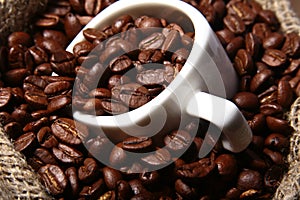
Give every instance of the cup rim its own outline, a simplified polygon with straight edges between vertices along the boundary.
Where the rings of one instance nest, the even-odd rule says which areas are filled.
[[[126,115],[135,122],[142,120],[146,115],[148,116],[151,109],[154,105],[162,105],[172,94],[192,70],[193,66],[187,61],[195,61],[201,56],[198,51],[199,49],[195,48],[196,45],[203,49],[207,46],[208,41],[210,37],[210,26],[206,19],[198,10],[188,3],[178,0],[145,0],[141,1],[135,0],[119,0],[106,8],[93,18],[79,33],[68,46],[66,50],[72,53],[74,45],[81,41],[85,40],[83,33],[84,29],[99,27],[99,20],[103,25],[106,19],[115,18],[119,16],[115,14],[121,11],[127,14],[126,10],[141,6],[160,6],[169,7],[182,13],[187,16],[192,24],[194,31],[194,39],[191,51],[186,61],[178,75],[172,81],[160,94],[150,101],[140,107],[122,114],[107,116],[94,116],[78,111],[72,111],[75,119],[80,119],[89,125],[99,125],[107,127],[115,127],[115,121],[118,116]],[[121,120],[121,126],[130,126],[131,123],[127,123]],[[96,118],[97,124],[94,124],[94,118]],[[154,18],[155,14],[153,14]]]

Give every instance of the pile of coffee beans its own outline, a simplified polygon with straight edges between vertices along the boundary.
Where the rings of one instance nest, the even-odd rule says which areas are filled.
[[[99,162],[93,155],[107,155],[110,163],[122,166],[122,159],[126,158],[125,151],[142,152],[154,147],[151,138],[128,138],[111,149],[106,148],[109,139],[94,134],[83,124],[74,121],[70,112],[72,101],[87,112],[96,108],[97,114],[108,114],[128,111],[118,107],[113,109],[102,99],[114,99],[106,102],[115,102],[133,109],[144,104],[164,89],[158,86],[166,86],[180,70],[186,58],[186,50],[178,49],[170,51],[164,32],[148,33],[149,38],[152,34],[157,38],[164,36],[165,40],[157,39],[157,43],[164,44],[168,47],[162,51],[152,47],[147,49],[148,42],[136,41],[144,50],[122,55],[112,62],[108,62],[109,75],[107,80],[101,80],[95,90],[89,91],[89,79],[83,79],[87,73],[95,74],[102,67],[89,52],[97,46],[101,52],[100,60],[104,62],[119,49],[100,46],[104,40],[121,45],[117,48],[127,48],[126,40],[132,42],[136,39],[127,34],[125,42],[111,35],[125,32],[140,25],[150,27],[158,25],[165,27],[172,23],[150,16],[140,18],[139,23],[128,16],[120,16],[121,21],[98,30],[90,29],[85,30],[86,41],[76,45],[73,54],[64,50],[68,44],[80,30],[92,17],[115,1],[103,0],[86,0],[82,1],[70,0],[50,0],[47,9],[43,15],[37,17],[32,33],[18,32],[12,33],[0,50],[0,70],[1,74],[0,91],[0,121],[8,135],[14,140],[15,148],[25,154],[27,161],[39,174],[49,193],[58,199],[241,199],[271,199],[283,175],[287,169],[286,156],[289,150],[289,140],[292,130],[284,115],[296,97],[300,95],[300,37],[293,33],[284,34],[279,31],[279,23],[274,13],[264,9],[253,0],[186,0],[203,13],[220,40],[240,77],[240,91],[231,99],[242,111],[254,134],[252,142],[245,151],[238,153],[227,152],[218,142],[210,154],[204,158],[198,159],[197,154],[207,130],[208,123],[203,121],[197,124],[192,120],[183,130],[174,130],[163,139],[169,150],[158,150],[156,154],[143,160],[150,165],[158,165],[165,161],[174,159],[174,163],[157,171],[141,173],[131,173],[141,166],[133,162],[131,166],[125,166],[121,171],[113,169]],[[179,27],[174,25],[171,29],[171,42],[178,34],[182,45],[189,46],[193,33],[186,33]],[[160,65],[154,69],[144,69],[142,64],[149,63],[149,60],[168,66],[162,74]],[[180,158],[171,158],[168,151],[176,151],[191,143],[188,149]],[[75,90],[94,100],[76,98],[72,99],[74,85],[81,86]],[[135,81],[126,78],[129,69],[134,69],[139,78]],[[139,94],[137,104],[128,101],[128,94]],[[87,70],[83,63],[93,63],[97,66]],[[144,74],[148,70],[152,70],[154,80]],[[197,136],[193,139],[190,133],[197,129]],[[54,71],[58,76],[51,76]],[[138,59],[132,60],[133,56]]]

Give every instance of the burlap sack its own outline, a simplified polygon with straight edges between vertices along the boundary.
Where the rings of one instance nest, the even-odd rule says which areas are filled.
[[[45,191],[38,179],[38,175],[34,173],[30,166],[26,162],[24,156],[14,150],[13,146],[1,127],[0,130],[0,199],[53,199]],[[274,196],[273,200],[292,200],[300,199],[300,96],[291,107],[290,111],[287,116],[295,130],[290,140],[290,153],[288,156],[288,161],[290,165],[289,170],[283,179]],[[30,23],[30,17],[34,16],[35,13],[46,5],[47,0],[0,0],[0,39],[6,38],[9,33],[13,31],[24,30]],[[300,35],[300,21],[291,7],[289,0],[255,0],[259,3],[266,9],[269,9],[275,12],[281,23],[282,32],[296,32]]]

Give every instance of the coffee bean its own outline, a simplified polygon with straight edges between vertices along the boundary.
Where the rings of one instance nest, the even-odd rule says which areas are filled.
[[[284,164],[284,160],[283,156],[280,152],[269,150],[271,149],[265,148],[263,149],[263,153],[267,155],[273,162],[273,163],[278,164]]]
[[[66,75],[71,75],[71,76],[75,74],[75,59],[73,54],[69,52],[65,51],[58,51],[60,52],[55,52],[52,56],[50,60],[51,62],[51,67],[54,72],[58,74],[63,76]]]
[[[67,47],[68,41],[67,37],[66,36],[63,32],[56,30],[50,29],[46,29],[44,30],[43,30],[42,34],[43,38],[54,40],[56,40],[60,45],[63,49]]]
[[[78,145],[82,143],[82,139],[83,140],[89,135],[87,127],[81,123],[67,118],[59,118],[52,123],[51,128],[53,135],[65,143],[72,145]]]
[[[239,16],[235,15],[228,14],[228,15],[224,17],[223,21],[227,28],[231,31],[236,34],[240,34],[244,32],[246,28],[245,25],[245,24],[241,18]]]
[[[27,132],[31,131],[36,132],[41,128],[45,126],[47,126],[49,121],[47,117],[43,117],[35,121],[32,121],[28,123],[23,127],[23,131],[26,132]]]
[[[57,96],[50,101],[47,107],[47,109],[49,112],[53,112],[61,109],[64,108],[71,103],[71,98],[68,96],[64,95],[60,95],[58,96]]]
[[[234,66],[239,75],[242,76],[246,74],[251,74],[253,70],[253,61],[251,56],[246,50],[242,49],[239,49],[234,59]]]
[[[163,44],[165,40],[165,36],[162,33],[156,32],[154,33],[141,41],[139,44],[139,48],[143,50],[146,49],[160,49]]]
[[[161,51],[164,53],[168,51],[171,52],[173,52],[180,48],[182,46],[181,41],[181,39],[178,31],[172,30],[164,37],[166,37],[164,43],[162,44]],[[189,38],[185,39],[188,40],[188,39]],[[193,40],[191,39],[190,39],[191,41]],[[187,42],[189,41],[184,41]]]
[[[151,49],[146,49],[148,50],[143,50],[139,53],[138,58],[138,60],[142,63],[161,63],[163,59],[164,58],[162,53],[160,52],[162,51]]]
[[[68,181],[63,171],[59,166],[55,165],[48,164],[40,168],[39,172],[38,172],[41,177],[44,184],[49,192],[50,192],[54,195],[57,195],[62,194],[67,186]]]
[[[255,189],[259,190],[262,186],[262,178],[261,174],[257,171],[252,170],[248,169],[247,170],[243,170],[239,175],[238,177],[237,188],[244,191],[247,190],[251,189]]]
[[[123,180],[119,180],[117,183],[116,189],[115,190],[116,198],[122,200],[124,200],[132,197],[133,196],[133,192],[130,185],[129,184],[129,183]]]
[[[265,38],[272,32],[270,27],[265,23],[255,23],[252,28],[252,30],[253,34],[257,35],[262,41]]]
[[[182,165],[178,167],[177,166],[176,173],[177,175],[182,178],[203,178],[205,177],[213,171],[216,165],[214,161],[213,161],[209,158],[203,158],[198,161],[191,163]]]
[[[260,73],[255,74],[251,81],[250,86],[250,91],[252,92],[256,92],[263,89],[270,84],[271,80],[271,79],[274,74],[271,70],[267,69],[264,69],[259,72]]]
[[[228,13],[230,14],[239,16],[241,18],[245,25],[249,25],[253,23],[256,17],[256,13],[254,12],[250,6],[245,3],[241,2],[237,2],[232,4],[228,7]]]
[[[38,131],[37,135],[37,139],[39,143],[42,147],[49,148],[50,148],[54,147],[58,145],[58,143],[57,139],[53,136],[50,128],[46,126],[44,127],[43,127]]]
[[[120,56],[111,61],[109,66],[112,71],[115,72],[119,72],[127,70],[131,68],[132,67],[132,63],[131,59],[127,56],[125,55],[121,55],[123,56]]]
[[[144,87],[141,85],[137,83],[127,83],[129,84],[120,85],[113,88],[112,89],[112,97],[119,99],[124,103],[131,108],[135,108],[139,107],[143,105],[149,101],[148,90]]]
[[[52,72],[51,65],[50,63],[44,63],[38,66],[34,69],[34,75],[39,75],[37,76],[46,75],[51,75],[53,71]]]
[[[101,177],[100,179],[96,181],[90,185],[87,185],[83,187],[79,194],[79,197],[86,199],[94,199],[98,197],[103,193],[104,193],[105,189],[105,184],[103,179]]]
[[[28,33],[24,32],[14,32],[9,35],[7,41],[8,39],[8,46],[11,47],[15,45],[21,44],[22,45],[28,47],[30,47],[32,43],[32,39],[30,35]]]
[[[110,164],[113,166],[119,166],[124,163],[127,157],[126,152],[121,148],[122,144],[119,144],[115,146],[114,147],[111,152],[109,159]]]
[[[8,105],[9,102],[12,97],[11,90],[10,88],[0,88],[0,108],[2,108]]]
[[[67,81],[59,81],[50,83],[45,87],[44,92],[45,94],[50,95],[61,94],[62,92],[67,90],[71,88],[71,83]]]
[[[142,16],[138,18],[135,21],[135,25],[139,28],[145,28],[158,27],[162,27],[161,20],[157,18],[145,16]]]
[[[222,154],[216,158],[215,162],[217,166],[219,174],[224,176],[228,176],[232,179],[237,172],[237,162],[236,158],[232,155],[228,154]]]
[[[123,15],[119,17],[112,23],[112,30],[114,33],[118,33],[121,32],[122,28],[127,24],[133,22],[133,18],[129,15]]]
[[[176,151],[185,149],[190,146],[191,141],[192,139],[189,133],[183,130],[177,130],[179,131],[174,131],[170,134],[165,137],[164,140],[165,145],[171,150]]]
[[[14,142],[14,146],[17,151],[20,151],[26,154],[27,153],[28,153],[34,148],[36,140],[36,137],[34,133],[33,132],[29,132],[27,133],[26,133],[17,138]]]
[[[88,28],[84,30],[83,33],[84,37],[89,41],[91,42],[97,39],[101,41],[105,40],[107,37],[105,33],[100,30],[96,29]]]
[[[75,37],[79,32],[82,28],[82,26],[79,21],[73,13],[68,13],[67,15],[66,13],[65,19],[64,28],[66,32],[67,37],[69,38],[67,39],[71,39]]]
[[[46,52],[41,48],[36,46],[33,46],[28,49],[31,55],[33,60],[36,65],[42,64],[48,62],[48,56]]]
[[[77,57],[83,56],[87,56],[93,49],[94,48],[93,44],[87,41],[83,41],[81,42],[80,42],[75,45],[74,44],[73,51],[74,55]]]
[[[278,32],[274,32],[272,33],[265,38],[263,39],[263,43],[262,43],[264,48],[267,49],[279,49],[282,45],[285,39],[283,35],[284,34],[276,33]]]
[[[282,50],[284,53],[292,57],[296,57],[300,55],[300,37],[295,33],[287,33],[286,35],[286,39],[283,45]]]
[[[285,172],[285,170],[283,166],[279,165],[274,165],[268,169],[265,174],[264,179],[264,185],[270,189],[273,190],[279,186],[282,178]]]
[[[152,145],[152,140],[151,138],[143,137],[130,137],[123,140],[122,145],[122,147],[124,150],[136,152],[141,152],[145,151],[150,150],[150,149]]]
[[[60,161],[65,164],[70,164],[70,163],[74,164],[78,164],[82,162],[83,158],[83,154],[79,151],[74,148],[73,148],[61,143],[59,143],[57,147],[53,147],[52,151],[53,151],[54,156]]]
[[[175,182],[175,188],[176,192],[182,196],[182,198],[187,199],[195,199],[197,195],[196,189],[191,187],[185,183],[180,179],[177,179]]]
[[[164,165],[171,161],[171,156],[168,150],[164,149],[157,149],[154,154],[151,154],[140,159],[146,163],[153,166]]]
[[[293,92],[291,87],[288,81],[280,80],[278,84],[278,91],[277,100],[280,105],[284,107],[288,107],[292,104],[293,98]]]
[[[273,30],[277,30],[279,27],[279,22],[274,12],[273,12],[269,10],[261,10],[258,14],[258,20],[263,22],[270,26]]]
[[[110,189],[116,189],[118,187],[119,190],[119,181],[122,180],[122,174],[118,171],[112,168],[106,167],[104,167],[103,170],[103,175],[105,183],[109,190]]]
[[[20,86],[22,83],[25,77],[30,74],[28,70],[25,68],[20,68],[18,69],[14,69],[10,70],[5,73],[3,78],[5,82],[11,86]]]
[[[226,51],[230,58],[233,59],[235,58],[237,51],[245,46],[245,39],[243,37],[239,36],[237,37],[236,37],[229,42],[226,47]]]
[[[245,47],[248,53],[252,56],[254,57],[252,58],[257,58],[259,56],[261,48],[261,41],[259,37],[254,34],[250,32],[251,33],[247,33],[245,37]]]
[[[65,170],[65,174],[66,176],[71,189],[71,193],[74,198],[79,192],[80,186],[80,185],[78,177],[76,168],[74,167],[69,167],[69,168]]]
[[[233,32],[232,32],[228,29],[225,28],[225,29],[220,30],[216,32],[216,34],[218,37],[218,38],[222,44],[222,45],[226,47],[229,42],[233,39],[234,39],[235,36]]]
[[[271,67],[280,67],[286,63],[287,59],[286,54],[279,50],[275,49],[267,49],[264,54],[262,58],[262,61]]]
[[[13,121],[13,117],[7,112],[3,111],[4,112],[0,112],[0,122],[2,125],[3,126],[4,126],[9,123]]]
[[[271,131],[285,134],[290,134],[293,130],[293,129],[286,120],[277,118],[271,116],[267,116],[266,119],[267,125],[268,127]]]
[[[18,137],[23,133],[22,129],[22,125],[20,123],[16,122],[10,122],[8,123],[3,127],[5,132],[6,132],[9,137],[14,139]]]
[[[248,92],[239,92],[233,97],[233,101],[238,107],[242,109],[249,110],[253,111],[257,109],[259,105],[259,101],[257,96],[255,94]]]
[[[99,167],[96,161],[92,158],[86,158],[84,161],[82,166],[80,166],[78,170],[78,174],[79,180],[83,181],[85,183],[89,183],[93,181],[98,177],[99,173]]]
[[[281,151],[283,149],[288,147],[289,146],[289,142],[288,138],[281,134],[277,133],[273,133],[269,135],[265,138],[264,144],[268,147],[279,151]]]
[[[47,164],[57,164],[57,162],[55,158],[51,152],[44,148],[37,148],[34,152],[34,156],[44,163]]]
[[[110,114],[111,114],[115,115],[127,112],[129,110],[128,106],[126,106],[120,102],[112,99],[104,99],[102,100],[101,101],[101,105],[104,111]]]
[[[154,70],[149,70],[143,71],[139,73],[138,73],[136,78],[139,83],[143,85],[151,87],[152,86],[158,85],[162,85],[164,83],[165,79],[165,71],[162,69],[158,69]]]

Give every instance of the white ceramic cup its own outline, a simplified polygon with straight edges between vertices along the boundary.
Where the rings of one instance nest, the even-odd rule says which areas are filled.
[[[167,88],[163,91],[155,98],[146,104],[134,110],[123,114],[111,116],[95,116],[83,113],[73,109],[73,117],[77,120],[104,132],[109,138],[116,141],[120,141],[129,135],[138,136],[150,136],[166,134],[193,117],[204,119],[209,121],[213,124],[214,130],[218,130],[213,137],[217,139],[221,135],[221,140],[224,148],[233,152],[239,152],[245,149],[251,141],[252,133],[245,119],[239,110],[232,102],[226,99],[232,98],[237,91],[238,85],[238,78],[234,69],[222,46],[203,15],[197,10],[185,2],[174,0],[120,0],[105,9],[88,23],[84,29],[91,28],[101,28],[112,23],[118,17],[125,14],[129,14],[134,18],[143,15],[148,15],[165,19],[169,22],[174,22],[178,24],[187,32],[191,31],[195,32],[194,43],[190,54],[185,64],[180,72]],[[84,39],[82,30],[66,49],[72,53],[74,45]],[[203,153],[201,155],[207,154],[210,149]]]

